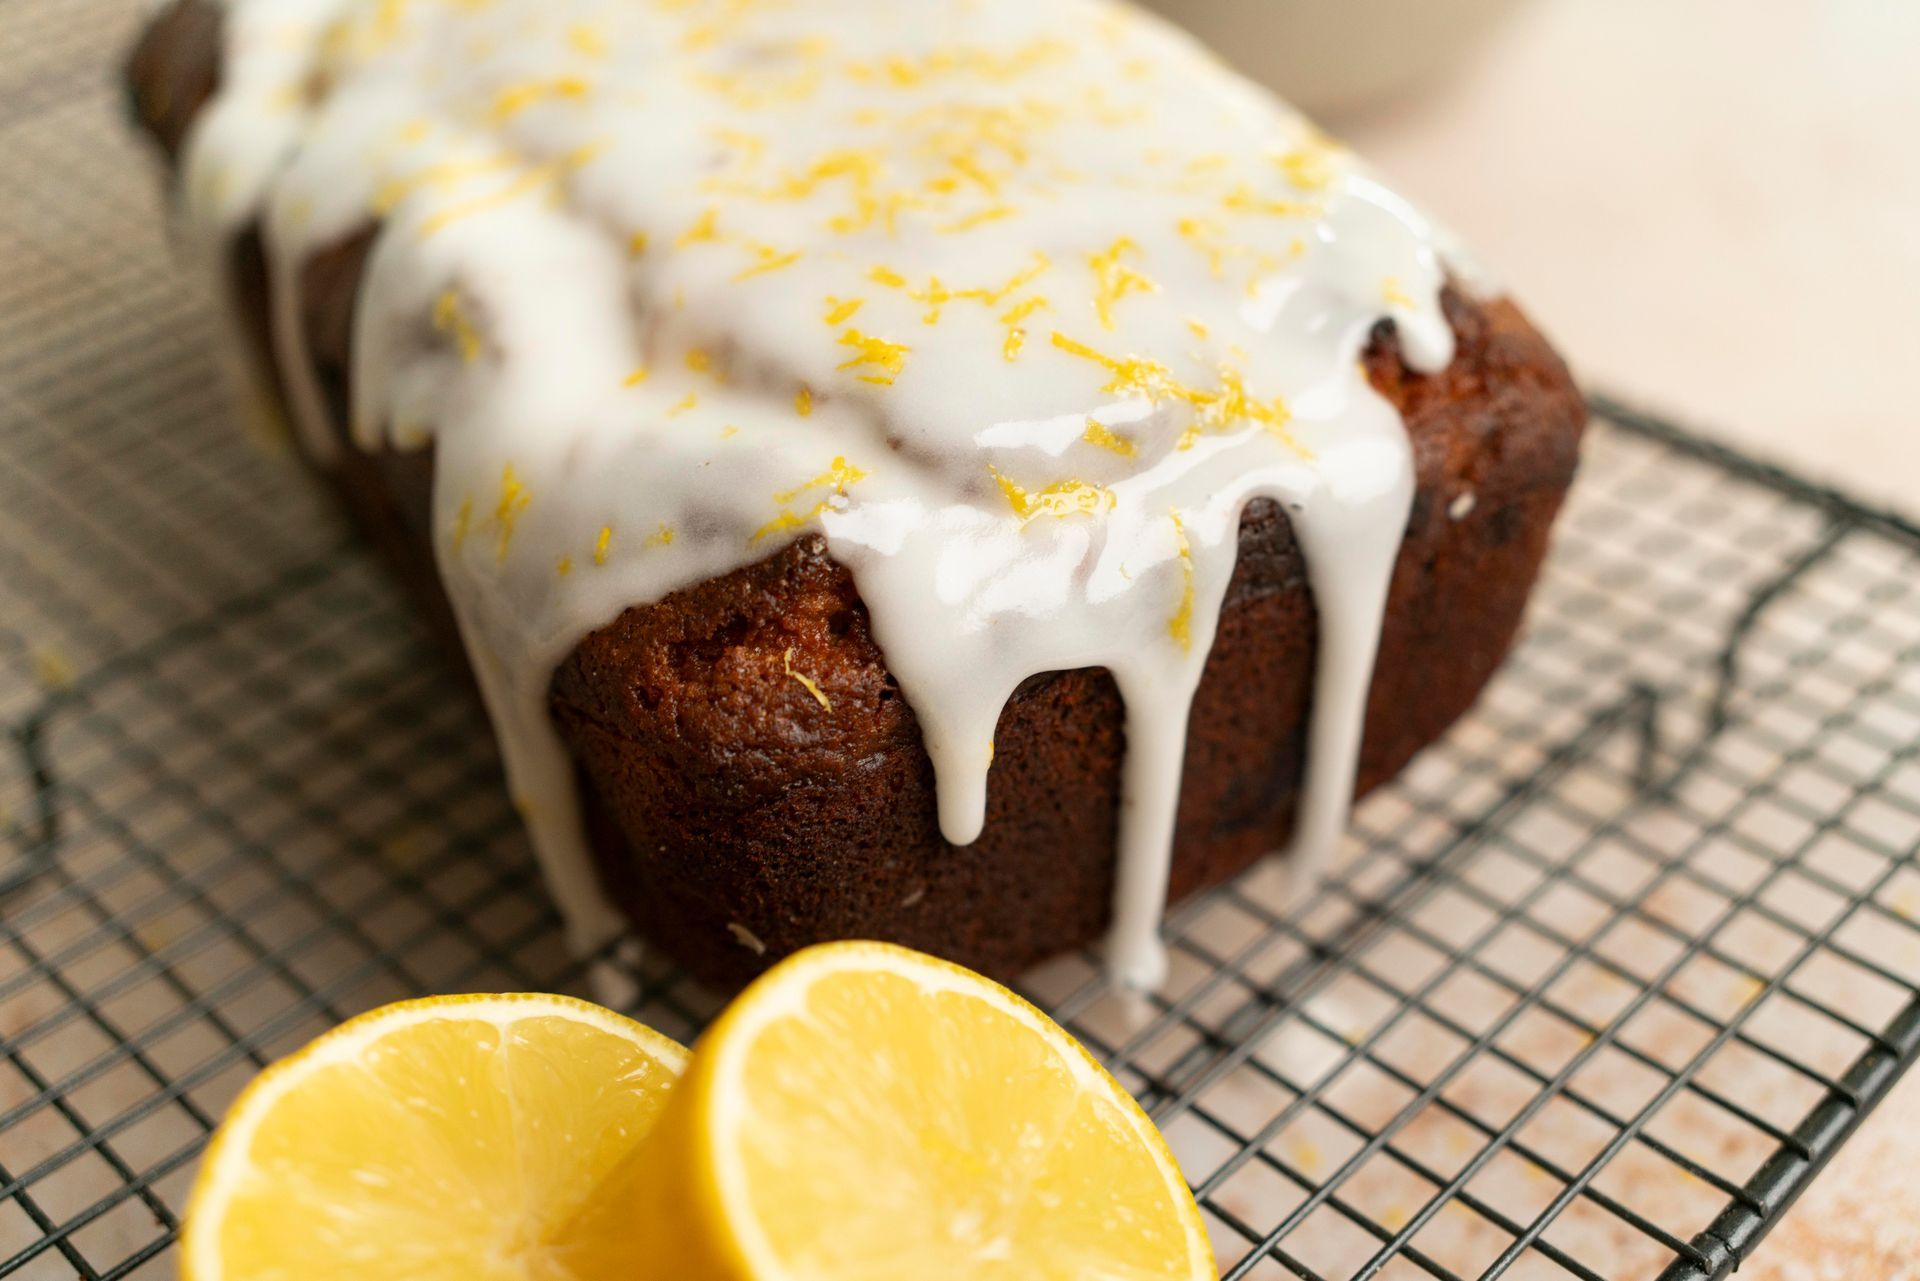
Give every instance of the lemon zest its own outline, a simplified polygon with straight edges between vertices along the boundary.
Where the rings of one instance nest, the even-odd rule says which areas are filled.
[[[538,102],[554,99],[578,99],[586,96],[592,88],[584,78],[570,74],[546,79],[536,79],[508,86],[495,95],[490,114],[493,124],[502,124]]]
[[[832,326],[840,325],[857,313],[864,304],[864,298],[842,299],[830,295],[825,299],[826,309],[823,319],[825,324]]]
[[[436,331],[452,335],[464,363],[471,363],[478,358],[481,347],[481,339],[461,309],[458,293],[450,287],[439,295],[433,309],[433,324]]]
[[[1195,595],[1194,566],[1190,543],[1178,511],[1170,511],[1182,574],[1182,593],[1180,605],[1168,622],[1169,633],[1185,653],[1192,650],[1192,623]]]
[[[452,543],[456,551],[462,547],[469,531],[472,516],[473,502],[471,495],[464,497],[456,513],[452,533]]]
[[[908,346],[866,334],[857,329],[847,328],[839,338],[839,345],[855,348],[858,354],[837,367],[842,370],[859,369],[869,366],[878,367],[883,373],[859,375],[862,380],[879,385],[891,385],[904,368],[906,355],[912,350]]]
[[[518,519],[531,503],[531,494],[520,480],[510,462],[504,465],[500,485],[500,496],[496,505],[493,518],[499,532],[496,545],[496,560],[504,562]]]
[[[1084,442],[1097,446],[1124,457],[1133,457],[1137,452],[1137,447],[1133,441],[1117,435],[1095,418],[1088,417],[1087,426],[1082,438]]]
[[[818,704],[825,710],[831,712],[832,706],[828,696],[813,679],[793,668],[791,662],[794,649],[790,647],[785,650],[783,657],[783,666],[787,675],[802,685]]]
[[[1113,492],[1105,487],[1074,479],[1058,482],[1038,491],[1029,491],[989,464],[989,472],[1023,526],[1033,520],[1043,517],[1063,518],[1076,515],[1092,515],[1111,510],[1117,501]]]
[[[1140,254],[1139,246],[1128,237],[1120,237],[1105,250],[1088,256],[1096,281],[1095,304],[1096,313],[1103,328],[1111,331],[1114,327],[1113,307],[1130,294],[1159,292],[1159,284],[1121,260],[1127,256]]]

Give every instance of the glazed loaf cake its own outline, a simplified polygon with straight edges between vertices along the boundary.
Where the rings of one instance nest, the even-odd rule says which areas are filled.
[[[778,294],[708,311],[668,267],[642,291],[640,353],[621,390],[659,395],[618,411],[712,435],[712,459],[665,458],[651,484],[672,490],[677,466],[734,468],[737,477],[683,505],[636,499],[632,518],[593,515],[567,535],[514,523],[553,498],[506,471],[481,501],[444,483],[462,412],[443,385],[465,368],[536,360],[480,291],[486,247],[406,305],[394,295],[442,220],[536,201],[575,211],[595,201],[586,176],[537,160],[577,141],[566,123],[542,123],[533,159],[427,155],[457,191],[380,172],[352,216],[293,231],[324,152],[352,109],[403,132],[436,130],[380,96],[399,68],[428,82],[490,59],[500,28],[408,30],[393,7],[277,0],[178,0],[155,19],[129,65],[135,110],[181,174],[270,395],[298,422],[308,450],[455,654],[471,658],[577,943],[605,938],[608,905],[700,976],[730,985],[804,944],[839,937],[889,938],[1004,977],[1110,928],[1125,976],[1152,982],[1141,913],[1227,878],[1309,826],[1293,856],[1312,865],[1352,795],[1385,782],[1470,705],[1509,647],[1576,461],[1584,411],[1563,364],[1512,304],[1462,283],[1435,234],[1338,150],[1144,18],[1076,0],[966,18],[969,42],[876,55],[871,41],[841,60],[858,6],[807,0],[816,33],[736,25],[752,4],[521,7],[520,38],[556,42],[541,77],[479,79],[495,141],[523,114],[570,112],[611,90],[626,41],[666,36],[728,110],[760,124],[716,151],[772,149],[837,76],[855,83],[835,120],[891,94],[944,121],[937,172],[890,209],[869,161],[837,148],[811,169],[763,164],[737,192],[707,157],[689,169],[713,203],[628,239],[634,260],[695,258],[740,203],[813,185],[850,187],[870,225],[754,242],[714,291],[830,271],[861,286],[804,300],[827,315],[833,367],[799,357],[750,312]],[[561,591],[643,547],[658,558],[702,540],[733,550],[624,580],[631,595],[546,627],[537,712],[564,754],[562,784],[513,749],[514,723],[488,590],[456,585],[514,562],[531,539]],[[960,506],[1011,526],[1009,537],[1084,552],[1059,615],[1026,605],[954,615],[894,576],[900,565],[937,582],[978,530],[964,530],[916,563],[913,537]],[[740,435],[773,452],[837,412],[856,415],[845,441],[911,460],[917,484],[946,486],[886,552],[861,516],[869,452],[801,468],[761,526],[721,509],[760,476],[721,449]],[[235,199],[193,154],[252,155],[207,118],[269,29],[247,15],[276,8],[324,33],[276,74],[306,125],[254,146],[253,190]],[[1229,136],[1163,157],[1195,124],[1148,128],[1169,76],[1210,85]],[[1034,102],[1092,45],[1119,70],[1065,107],[1090,118],[1061,126]],[[1059,162],[1033,140],[1048,128],[1142,133],[1126,163],[1102,151]],[[1054,384],[1095,366],[1042,431],[1012,380],[1049,360]],[[1144,499],[1153,523],[1125,524],[1136,486],[1191,456],[1220,467]],[[992,344],[923,396],[910,383],[937,345]],[[1352,439],[1375,445],[1338,513],[1324,483]],[[919,430],[961,399],[981,407],[963,447]],[[1023,198],[1081,209],[1016,240]],[[379,361],[370,344],[440,346],[440,366]],[[1389,538],[1373,569],[1336,549],[1382,526]],[[1279,139],[1247,178],[1234,128]],[[1130,319],[1178,303],[1179,341]],[[591,854],[592,885],[564,867],[568,833]],[[974,129],[986,109],[1018,112],[1019,134]],[[982,599],[1025,572],[1018,558],[974,586]],[[1160,217],[1164,201],[1204,204],[1216,219]],[[656,131],[695,130],[667,106],[646,117]],[[1112,208],[1137,165],[1143,209]],[[1124,538],[1111,593],[1089,589]],[[1019,450],[989,440],[1009,422],[1028,430]],[[637,185],[680,177],[671,156]],[[574,454],[605,448],[606,436],[582,431]],[[412,330],[377,327],[412,305]],[[1368,581],[1385,612],[1368,630]],[[559,328],[599,322],[560,309]],[[1316,267],[1322,241],[1347,257]]]

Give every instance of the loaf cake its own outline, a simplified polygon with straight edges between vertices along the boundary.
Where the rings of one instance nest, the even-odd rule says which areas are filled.
[[[1355,794],[1386,781],[1469,706],[1510,645],[1576,461],[1584,412],[1562,363],[1517,309],[1486,286],[1450,239],[1344,149],[1164,24],[1108,0],[229,0],[177,0],[156,16],[128,68],[135,111],[169,156],[188,238],[229,299],[253,379],[474,674],[510,780],[573,944],[593,949],[630,925],[699,975],[729,985],[804,944],[843,936],[895,940],[1001,976],[1105,934],[1109,968],[1135,985],[1159,981],[1163,907],[1280,849],[1309,886],[1336,842]]]

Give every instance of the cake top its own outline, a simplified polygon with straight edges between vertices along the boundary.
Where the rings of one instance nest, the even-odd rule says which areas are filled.
[[[1407,447],[1397,420],[1356,365],[1372,326],[1393,319],[1411,365],[1432,369],[1450,358],[1437,232],[1341,148],[1160,22],[1098,0],[234,0],[222,90],[188,146],[187,201],[201,224],[226,233],[261,219],[277,291],[282,369],[312,449],[329,448],[296,323],[300,263],[374,220],[382,225],[356,318],[353,431],[363,446],[436,444],[440,560],[522,793],[551,792],[536,766],[548,675],[574,642],[625,608],[760,558],[812,530],[855,575],[890,666],[919,717],[939,778],[943,829],[958,843],[978,834],[998,708],[1035,671],[1105,664],[1120,682],[1134,728],[1175,738],[1171,762],[1127,785],[1162,792],[1146,822],[1167,842],[1186,713],[1234,558],[1240,507],[1259,494],[1284,500],[1315,569],[1323,628],[1332,624],[1321,568],[1353,578],[1374,526],[1403,526]]]

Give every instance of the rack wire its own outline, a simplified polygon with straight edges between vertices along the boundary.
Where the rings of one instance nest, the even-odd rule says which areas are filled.
[[[1263,866],[1172,914],[1172,981],[1144,1006],[1104,988],[1091,956],[1066,957],[1029,977],[1026,987],[1138,1092],[1177,1148],[1231,1278],[1720,1277],[1736,1268],[1920,1051],[1920,529],[1601,401],[1584,469],[1519,648],[1472,715],[1359,810],[1335,879],[1306,905],[1289,906],[1279,868]],[[165,1277],[192,1164],[226,1103],[260,1066],[362,1008],[425,991],[586,988],[586,968],[562,948],[475,705],[414,632],[400,603],[277,439],[234,429],[219,396],[207,302],[169,264],[149,169],[119,118],[109,70],[140,5],[89,0],[0,0],[0,560],[0,1277]],[[655,963],[638,962],[635,1014],[684,1039],[712,1014],[714,997]]]

